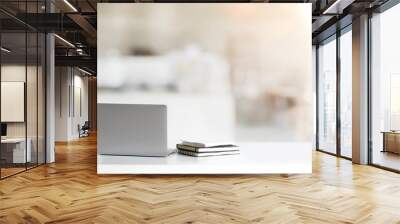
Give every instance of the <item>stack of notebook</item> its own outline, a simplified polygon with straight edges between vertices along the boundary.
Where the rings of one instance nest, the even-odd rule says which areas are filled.
[[[232,155],[239,154],[239,147],[236,145],[229,143],[206,143],[187,141],[182,141],[181,144],[177,144],[177,147],[178,153],[190,156],[199,157],[213,156]]]

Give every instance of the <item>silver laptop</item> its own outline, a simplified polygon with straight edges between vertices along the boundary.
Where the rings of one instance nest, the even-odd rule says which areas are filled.
[[[166,105],[125,104],[98,104],[98,138],[97,146],[99,154],[108,155],[150,156],[156,156],[158,157],[167,156],[175,150],[168,150],[167,143],[167,109]]]

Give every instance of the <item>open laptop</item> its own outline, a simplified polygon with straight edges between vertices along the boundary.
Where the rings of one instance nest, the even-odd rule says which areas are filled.
[[[97,145],[99,154],[108,155],[150,156],[162,157],[171,154],[174,150],[169,150],[167,146],[167,109],[166,105],[129,104],[98,104],[98,141]]]
[[[7,139],[7,124],[5,123],[1,123],[1,140],[3,140]]]

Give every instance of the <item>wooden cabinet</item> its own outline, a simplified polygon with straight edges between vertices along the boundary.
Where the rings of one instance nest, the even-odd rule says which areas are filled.
[[[383,134],[383,152],[390,152],[398,154],[400,154],[400,132],[382,132]]]

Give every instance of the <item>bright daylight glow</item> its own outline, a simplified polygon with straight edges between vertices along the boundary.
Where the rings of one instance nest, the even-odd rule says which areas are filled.
[[[337,7],[338,3],[342,1],[340,0],[336,0],[333,4],[326,9],[322,14],[326,14],[330,13],[330,12],[333,8]]]
[[[8,49],[1,47],[1,51],[3,51],[7,53],[8,53],[12,52]]]
[[[54,34],[55,36],[56,37],[68,45],[74,48],[75,48],[75,45],[65,39],[60,36],[56,34]]]
[[[74,12],[78,12],[78,10],[69,2],[67,1],[69,0],[64,0],[64,1]]]
[[[88,75],[93,75],[91,73],[78,67],[78,70]]]

